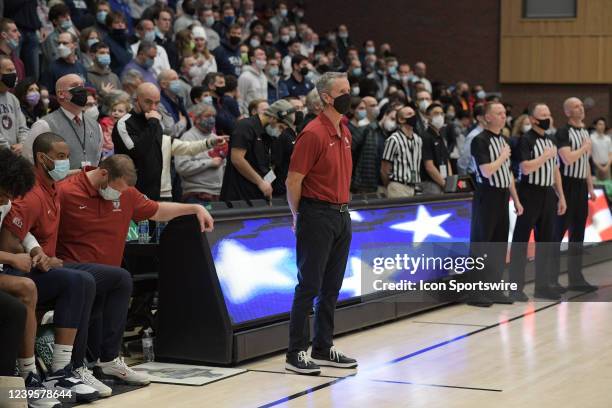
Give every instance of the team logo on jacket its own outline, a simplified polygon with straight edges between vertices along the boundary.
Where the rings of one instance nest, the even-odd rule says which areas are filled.
[[[13,121],[10,116],[6,115],[5,114],[2,118],[2,125],[3,129],[7,130],[12,128],[13,124]]]
[[[113,212],[122,211],[120,207],[120,200],[116,200],[112,202],[113,204]]]
[[[13,220],[13,224],[19,228],[23,228],[23,223],[22,219],[18,217],[14,217]]]

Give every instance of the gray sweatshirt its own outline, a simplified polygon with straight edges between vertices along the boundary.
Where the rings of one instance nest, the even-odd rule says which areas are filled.
[[[19,101],[16,96],[15,96],[9,92],[0,93],[0,148],[8,148],[15,144],[22,143],[25,139],[29,131],[27,126],[25,117],[22,112]]]
[[[209,155],[209,151],[205,151],[194,156],[175,156],[175,167],[177,172],[181,177],[183,193],[196,193],[203,192],[215,195],[220,195],[225,168],[225,163],[219,167],[212,166],[213,160]],[[210,138],[213,134],[205,135],[195,126],[181,136],[181,141],[201,141]]]

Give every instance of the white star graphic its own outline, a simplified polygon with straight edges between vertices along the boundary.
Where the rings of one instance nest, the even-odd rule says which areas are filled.
[[[361,273],[362,263],[359,257],[352,256],[349,259],[347,266],[347,271],[346,271],[341,290],[343,292],[348,292],[350,295],[352,297],[361,295]]]
[[[363,217],[359,212],[355,211],[351,211],[349,212],[351,220],[354,222],[361,222],[363,221]]]
[[[225,240],[219,245],[218,259],[215,263],[216,271],[221,283],[227,287],[226,294],[233,303],[242,303],[256,296],[263,290],[270,290],[270,288],[290,288],[296,285],[296,279],[289,276],[282,271],[282,262],[288,260],[291,256],[291,251],[286,248],[272,248],[259,251],[251,250],[234,240]]]
[[[440,225],[451,216],[451,213],[444,214],[432,217],[427,210],[425,206],[419,205],[417,212],[417,216],[415,220],[403,223],[396,224],[391,226],[392,229],[404,231],[409,231],[413,232],[413,243],[420,242],[424,242],[428,236],[436,236],[444,238],[450,238],[450,235]]]

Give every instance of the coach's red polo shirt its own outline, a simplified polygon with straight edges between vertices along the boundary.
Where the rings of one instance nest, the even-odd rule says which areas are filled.
[[[86,172],[95,168],[87,167],[81,173],[58,184],[59,193],[62,209],[57,252],[60,259],[67,263],[97,263],[120,267],[122,261],[126,237],[131,220],[139,221],[149,219],[158,211],[158,203],[150,200],[136,189],[132,187],[122,193],[119,201],[109,201],[102,198],[86,176]]]
[[[57,192],[55,183],[51,181],[44,171],[37,168],[35,171],[36,181],[34,187],[23,197],[12,202],[12,208],[5,218],[3,226],[17,236],[22,242],[29,231],[37,240],[46,255],[51,257],[56,256],[56,246],[58,235],[58,228],[60,220],[60,203]]]
[[[341,135],[337,134],[333,124],[325,114],[321,113],[307,125],[297,138],[291,159],[289,171],[300,173],[305,176],[302,185],[302,197],[311,198],[337,204],[348,203],[352,166],[351,146],[352,136],[347,126],[340,122]]]

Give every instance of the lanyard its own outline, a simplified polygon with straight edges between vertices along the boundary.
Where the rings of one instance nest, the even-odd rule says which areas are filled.
[[[82,119],[83,127],[83,139],[80,138],[77,130],[74,126],[72,122],[73,122],[65,113],[61,108],[60,110],[61,112],[70,125],[83,151],[83,159],[86,160],[86,124],[84,114]]]

